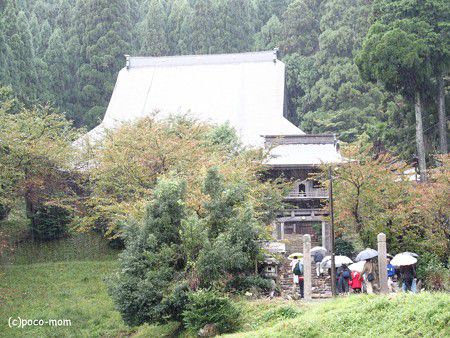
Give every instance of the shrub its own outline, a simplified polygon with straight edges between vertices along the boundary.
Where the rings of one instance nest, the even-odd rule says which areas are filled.
[[[120,269],[107,280],[108,290],[125,323],[131,326],[140,325],[146,322],[153,323],[163,323],[173,315],[174,307],[164,296],[170,295],[169,290],[170,282],[176,277],[176,273],[167,258],[175,254],[175,250],[165,245],[158,250],[158,244],[154,235],[150,233],[148,228],[132,225],[127,229],[126,248],[119,256]]]
[[[428,290],[441,291],[450,291],[450,270],[444,267],[435,269],[437,268],[433,268],[427,270],[427,274],[424,280],[425,286]]]
[[[339,237],[335,239],[335,250],[337,255],[342,255],[350,257],[353,255],[354,251],[355,250],[352,242],[341,237]]]
[[[239,316],[239,310],[227,297],[221,296],[212,291],[200,290],[201,291],[189,293],[189,303],[186,310],[183,313],[183,320],[185,327],[189,330],[196,332],[207,324],[214,324],[220,333],[229,332],[233,331],[236,327]]]
[[[266,291],[270,290],[271,286],[271,281],[258,275],[242,276],[244,275],[237,275],[229,281],[226,285],[226,290],[229,291],[245,292],[253,288],[255,288],[261,291]]]
[[[189,291],[189,287],[187,282],[180,283],[182,284],[177,284],[172,292],[168,298],[164,302],[167,307],[166,310],[168,318],[170,318],[176,321],[182,321],[182,314],[186,307],[189,301],[189,296],[188,298]]]
[[[441,291],[446,290],[450,290],[450,270],[439,260],[438,256],[432,253],[424,253],[418,261],[417,270],[417,277],[423,281],[426,289],[431,290]]]
[[[123,226],[125,230],[125,249],[119,256],[119,268],[109,280],[109,292],[124,321],[131,326],[140,325],[146,322],[153,323],[159,323],[178,318],[184,308],[182,289],[173,288],[172,281],[178,279],[183,267],[183,260],[178,258],[180,247],[176,244],[179,240],[179,228],[184,211],[183,194],[184,182],[179,180],[161,179],[154,190],[154,198],[149,205],[146,217],[141,224],[131,221]]]
[[[0,221],[6,219],[9,214],[10,210],[10,208],[4,205],[0,204]]]
[[[50,240],[59,238],[63,236],[67,233],[67,224],[71,221],[72,217],[70,212],[66,209],[56,206],[40,206],[37,210],[32,216],[30,225],[32,233],[34,239],[41,240]]]

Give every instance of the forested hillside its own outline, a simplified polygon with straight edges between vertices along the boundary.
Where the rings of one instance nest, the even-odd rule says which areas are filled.
[[[399,93],[387,92],[380,83],[365,82],[361,78],[355,60],[367,32],[374,21],[374,5],[383,1],[357,0],[100,0],[7,0],[0,3],[0,85],[11,86],[13,93],[30,104],[39,103],[50,104],[66,114],[76,125],[91,128],[101,120],[113,89],[117,72],[124,64],[124,54],[139,55],[169,55],[252,51],[279,48],[281,57],[287,66],[287,83],[289,118],[307,132],[321,132],[336,133],[342,141],[353,141],[365,132],[378,150],[389,149],[409,160],[415,153],[414,136],[415,132],[414,105]],[[424,106],[423,119],[427,153],[433,154],[437,148],[438,139],[436,95],[439,81],[431,79],[427,84],[423,97]]]

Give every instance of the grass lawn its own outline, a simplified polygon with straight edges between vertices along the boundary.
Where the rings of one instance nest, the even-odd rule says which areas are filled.
[[[3,270],[0,285],[2,292],[0,314],[0,331],[12,337],[29,336],[42,337],[85,336],[97,337],[116,332],[121,329],[125,330],[118,313],[113,309],[113,305],[106,292],[102,277],[110,272],[116,265],[115,261],[95,262],[66,261],[66,262],[8,266]],[[53,319],[71,319],[71,327],[36,327],[19,329],[8,327],[7,318],[20,316],[22,318]]]
[[[0,336],[11,337],[113,337],[133,335],[152,337],[158,337],[172,332],[177,329],[177,325],[173,323],[165,326],[150,326],[146,325],[139,328],[129,329],[123,322],[119,314],[114,308],[112,301],[108,295],[103,280],[104,276],[110,274],[116,265],[116,261],[66,261],[54,263],[43,263],[24,265],[12,265],[2,268],[0,279]],[[71,327],[44,327],[8,328],[8,317],[18,317],[30,319],[71,319]]]
[[[271,304],[266,301],[259,301],[243,304],[244,316],[243,320],[244,324],[240,333],[230,335],[230,337],[351,337],[443,337],[450,337],[450,294],[438,293],[426,293],[416,294],[401,294],[389,296],[373,296],[361,295],[305,304],[289,302]]]

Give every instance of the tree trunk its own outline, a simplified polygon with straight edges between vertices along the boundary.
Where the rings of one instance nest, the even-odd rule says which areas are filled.
[[[441,73],[438,78],[438,107],[439,129],[439,148],[440,152],[444,154],[448,153],[447,132],[447,121],[445,105],[445,97],[444,84],[443,73]]]
[[[425,151],[424,138],[423,128],[422,113],[422,105],[419,91],[415,93],[415,108],[416,130],[416,142],[418,158],[419,165],[420,179],[423,182],[427,180],[426,171]]]

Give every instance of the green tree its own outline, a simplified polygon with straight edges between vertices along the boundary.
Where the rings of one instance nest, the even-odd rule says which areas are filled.
[[[287,8],[287,9],[283,15],[284,33],[283,40],[283,51],[290,53],[296,52],[302,55],[310,55],[317,51],[319,47],[320,24],[321,10],[321,0],[294,0]]]
[[[176,280],[177,275],[176,268],[173,264],[177,256],[176,245],[179,241],[178,235],[184,211],[183,197],[184,193],[184,182],[173,179],[161,179],[155,189],[154,197],[148,208],[145,222],[141,225],[131,224],[127,231],[126,244],[125,249],[119,258],[120,269],[109,279],[109,291],[124,321],[129,325],[138,325],[148,322],[162,322],[170,318],[169,309],[170,287],[171,281]]]
[[[10,50],[7,41],[5,31],[5,25],[3,12],[4,8],[0,7],[1,14],[0,17],[0,83],[4,85],[10,84],[10,76],[8,66],[9,66],[8,62],[8,58],[10,54]]]
[[[31,33],[33,37],[33,43],[34,51],[37,55],[39,52],[40,46],[42,42],[41,35],[41,28],[37,18],[35,14],[33,13],[29,22],[30,28]]]
[[[71,144],[79,134],[71,126],[71,124],[62,115],[54,113],[50,109],[38,107],[31,109],[10,110],[14,105],[11,99],[0,102],[0,153],[0,205],[12,208],[21,199],[26,200],[27,214],[33,221],[35,214],[39,207],[48,203],[55,205],[64,205],[63,200],[69,199],[73,191],[67,183],[72,161],[72,149]]]
[[[78,0],[75,10],[73,34],[79,38],[79,42],[74,42],[75,53],[78,49],[80,62],[77,72],[79,80],[79,91],[77,99],[80,108],[84,113],[82,120],[85,125],[92,127],[97,124],[104,114],[108,100],[112,92],[117,72],[123,66],[123,55],[128,53],[130,49],[131,35],[130,9],[128,1],[110,1]]]
[[[51,99],[57,107],[65,107],[66,97],[66,93],[71,90],[71,83],[70,74],[68,74],[69,64],[69,58],[65,49],[64,38],[62,31],[58,28],[56,28],[49,40],[47,49],[44,55],[44,61],[47,68],[46,70],[49,76],[48,83],[48,89],[51,95]]]
[[[432,71],[429,61],[437,37],[427,22],[411,19],[404,19],[395,21],[388,25],[378,22],[371,27],[366,37],[361,51],[357,58],[358,66],[364,79],[371,81],[381,81],[389,91],[402,93],[409,101],[414,102],[416,122],[416,142],[421,178],[426,181],[426,169],[424,136],[422,112],[423,111],[422,100],[423,93],[429,85]]]
[[[21,98],[30,102],[36,99],[38,88],[38,82],[36,70],[34,48],[30,29],[28,19],[24,12],[19,10],[16,0],[8,0],[3,11],[3,26],[4,38],[7,44],[6,51],[6,57],[9,76],[8,80],[3,84],[11,85]]]
[[[409,177],[404,174],[405,165],[389,154],[373,157],[373,149],[366,149],[359,144],[352,144],[343,149],[345,155],[355,160],[343,164],[334,172],[335,216],[337,235],[342,237],[355,238],[355,233],[362,247],[376,247],[376,235],[381,232],[385,233],[388,241],[388,246],[393,253],[408,251],[423,253],[432,253],[440,257],[444,262],[447,258],[450,248],[450,235],[448,227],[448,218],[449,210],[446,205],[449,193],[448,185],[450,181],[448,168],[450,164],[448,155],[441,157],[442,168],[432,173],[430,181],[420,185],[410,182]]]
[[[280,18],[286,10],[288,6],[293,0],[254,0],[254,4],[256,13],[257,20],[256,27],[259,32],[261,27],[267,24],[268,20],[273,16]]]
[[[189,42],[191,31],[191,27],[190,23],[193,18],[192,10],[187,0],[174,0],[167,21],[167,31],[169,47],[171,55],[179,55],[191,53],[191,46]]]
[[[336,133],[341,140],[349,142],[354,140],[363,133],[367,133],[372,126],[379,122],[382,129],[387,120],[385,102],[391,99],[378,85],[365,83],[361,80],[352,56],[360,47],[361,42],[369,26],[367,22],[372,7],[364,1],[324,1],[298,0],[291,3],[283,16],[284,25],[282,51],[289,53],[282,59],[286,62],[288,105],[290,119],[298,122],[304,131],[316,133],[324,132]],[[375,142],[380,133],[372,133]]]
[[[140,51],[142,55],[151,56],[160,56],[169,54],[169,50],[167,34],[167,15],[164,6],[160,0],[150,0],[148,3],[148,11],[139,29],[141,37],[140,39],[141,43]]]
[[[52,34],[52,28],[49,23],[48,20],[46,20],[38,26],[40,26],[40,30],[41,31],[37,32],[39,39],[38,43],[35,47],[36,53],[43,54],[48,49],[48,45]]]
[[[252,18],[255,17],[255,9],[251,0],[220,0],[217,4],[216,34],[216,52],[224,52],[229,53],[247,51],[252,47],[253,43],[254,27]]]
[[[194,53],[199,54],[208,54],[216,52],[218,51],[215,49],[216,25],[217,20],[215,6],[212,0],[196,0],[193,4],[193,16],[191,24],[191,33],[190,44]]]
[[[277,48],[281,45],[281,38],[283,27],[278,17],[274,15],[267,22],[255,36],[255,49],[260,50],[267,50]]]
[[[181,226],[181,221],[185,216],[185,206],[183,202],[185,198],[186,187],[186,183],[184,182],[173,180],[160,180],[153,193],[154,202],[149,205],[147,209],[147,218],[145,226],[149,228],[152,234],[154,235],[158,245],[168,244],[167,245],[180,243],[180,239],[179,234]]]
[[[438,130],[439,134],[439,148],[442,153],[448,153],[448,131],[445,101],[444,78],[449,72],[450,68],[450,2],[443,0],[428,0],[422,1],[416,0],[407,2],[378,0],[374,2],[375,19],[387,24],[400,19],[418,19],[429,24],[431,29],[437,34],[433,47],[431,59],[431,66],[433,70],[433,76],[436,82],[435,87],[430,88],[430,91],[436,91],[437,106],[439,126]]]

